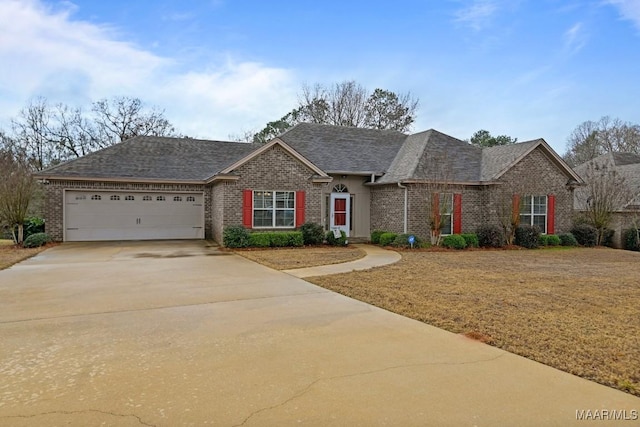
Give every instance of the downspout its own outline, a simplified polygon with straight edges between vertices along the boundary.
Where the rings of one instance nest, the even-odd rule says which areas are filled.
[[[405,189],[404,190],[404,220],[403,233],[407,235],[408,211],[408,187],[403,185],[399,182],[397,184],[399,188]]]

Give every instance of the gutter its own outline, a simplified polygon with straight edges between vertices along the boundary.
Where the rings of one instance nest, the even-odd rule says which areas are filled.
[[[403,234],[407,234],[408,233],[407,229],[408,217],[408,187],[403,185],[399,182],[397,184],[399,188],[404,189],[404,215],[403,222],[404,220],[403,231],[404,229]]]

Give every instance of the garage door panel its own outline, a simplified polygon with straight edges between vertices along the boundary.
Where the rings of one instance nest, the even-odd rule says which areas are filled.
[[[204,239],[204,216],[203,195],[190,193],[140,193],[69,191],[65,195],[65,225],[66,231],[65,240],[70,241],[181,239]]]

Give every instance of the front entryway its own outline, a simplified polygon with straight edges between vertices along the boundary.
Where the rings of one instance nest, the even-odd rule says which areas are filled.
[[[349,236],[350,226],[351,195],[348,193],[331,193],[330,200],[330,230],[340,230],[345,232],[347,237]]]
[[[139,240],[182,239],[204,239],[204,197],[202,193],[138,192],[106,191],[85,191],[67,190],[65,194],[65,232],[64,241]]]

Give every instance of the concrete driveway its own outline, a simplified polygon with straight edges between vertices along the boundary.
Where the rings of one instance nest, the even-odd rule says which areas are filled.
[[[570,375],[502,351],[327,291],[287,274],[271,270],[234,255],[224,254],[202,242],[139,242],[134,243],[64,244],[0,273],[0,426],[94,426],[99,425],[138,426],[219,425],[223,426],[318,425],[484,426],[509,425],[551,426],[586,425],[577,418],[596,414],[602,425],[637,425],[640,399]],[[603,419],[601,410],[616,411],[617,420]]]

